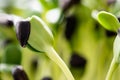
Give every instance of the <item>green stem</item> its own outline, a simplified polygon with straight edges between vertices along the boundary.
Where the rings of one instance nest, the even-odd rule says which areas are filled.
[[[110,66],[109,70],[106,77],[106,80],[112,80],[112,76],[115,71],[117,68],[119,64],[116,62],[114,58],[113,59]]]
[[[73,76],[68,68],[64,62],[59,56],[56,51],[55,51],[53,47],[48,47],[47,49],[47,53],[46,53],[48,57],[58,65],[59,65],[60,69],[61,68],[65,75],[67,79],[68,80],[75,80]]]

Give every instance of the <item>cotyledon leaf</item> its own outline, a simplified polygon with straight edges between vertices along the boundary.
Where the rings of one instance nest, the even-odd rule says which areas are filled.
[[[112,14],[108,12],[102,11],[97,14],[97,19],[100,24],[105,28],[109,30],[117,32],[117,31],[120,26],[118,19],[116,18],[117,17]]]
[[[52,33],[49,28],[40,18],[36,16],[31,16],[33,17],[29,18],[30,19],[31,29],[30,35],[29,38],[28,43],[30,46],[38,51],[43,52],[47,50],[45,50],[47,46],[53,46],[53,37]]]

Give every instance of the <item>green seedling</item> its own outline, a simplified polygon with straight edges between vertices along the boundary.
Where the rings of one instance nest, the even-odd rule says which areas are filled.
[[[30,25],[31,25],[30,27],[31,29],[29,38],[26,45],[31,49],[38,52],[39,53],[43,53],[45,54],[60,67],[64,73],[67,79],[68,80],[74,80],[74,78],[68,68],[64,62],[59,56],[55,50],[53,46],[54,42],[54,39],[52,33],[48,27],[40,18],[36,16],[32,16],[32,17],[27,19],[30,21]]]
[[[120,63],[120,43],[119,45],[120,41],[120,35],[118,34],[120,34],[119,30],[120,24],[116,17],[112,14],[104,11],[102,11],[98,13],[97,18],[98,22],[105,28],[109,30],[117,32],[117,35],[114,42],[113,49],[113,53],[114,53],[112,61],[108,72],[106,78],[106,80],[112,80],[112,76],[115,71],[119,65]]]
[[[105,28],[109,30],[117,32],[117,31],[120,26],[118,19],[112,14],[104,11],[102,11],[98,13],[97,18],[99,23]]]
[[[19,42],[22,47],[26,47],[26,46],[30,49],[38,53],[43,53],[45,54],[60,67],[64,73],[67,79],[68,80],[74,80],[74,78],[67,66],[64,62],[59,56],[55,50],[53,46],[54,46],[53,43],[54,45],[54,40],[53,35],[51,31],[48,27],[39,17],[35,16],[29,17],[31,18],[23,19],[16,16],[14,16],[13,19],[14,29],[16,33],[17,38]]]

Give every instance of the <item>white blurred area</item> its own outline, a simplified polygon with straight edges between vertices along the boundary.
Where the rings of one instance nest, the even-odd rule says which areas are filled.
[[[42,7],[40,3],[39,4],[38,0],[0,0],[0,10],[5,7],[8,6],[12,5],[13,6],[20,9],[26,10],[30,10],[40,12],[42,12]]]
[[[46,14],[46,18],[48,22],[52,23],[56,23],[58,21],[61,14],[61,10],[58,8],[54,8],[56,9],[49,10]]]

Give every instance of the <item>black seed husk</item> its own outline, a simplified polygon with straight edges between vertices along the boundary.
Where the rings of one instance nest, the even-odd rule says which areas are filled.
[[[112,37],[117,35],[117,33],[116,32],[108,31],[110,30],[105,30],[106,36],[108,37]]]
[[[29,38],[30,32],[30,22],[28,21],[19,21],[18,23],[17,21],[16,27],[16,31],[17,37],[22,47],[25,47]]]
[[[22,68],[21,66],[19,66],[15,67],[12,71],[12,73],[14,80],[29,80],[26,73],[25,72]]]
[[[77,27],[77,20],[76,16],[73,15],[68,17],[67,16],[66,21],[65,32],[65,36],[67,40],[70,40],[72,36],[75,31],[75,30]]]
[[[41,80],[52,80],[52,78],[50,77],[45,77]]]
[[[76,68],[84,68],[87,62],[87,60],[83,57],[79,55],[77,54],[79,53],[74,52],[71,57],[70,59],[70,63],[71,67]]]

